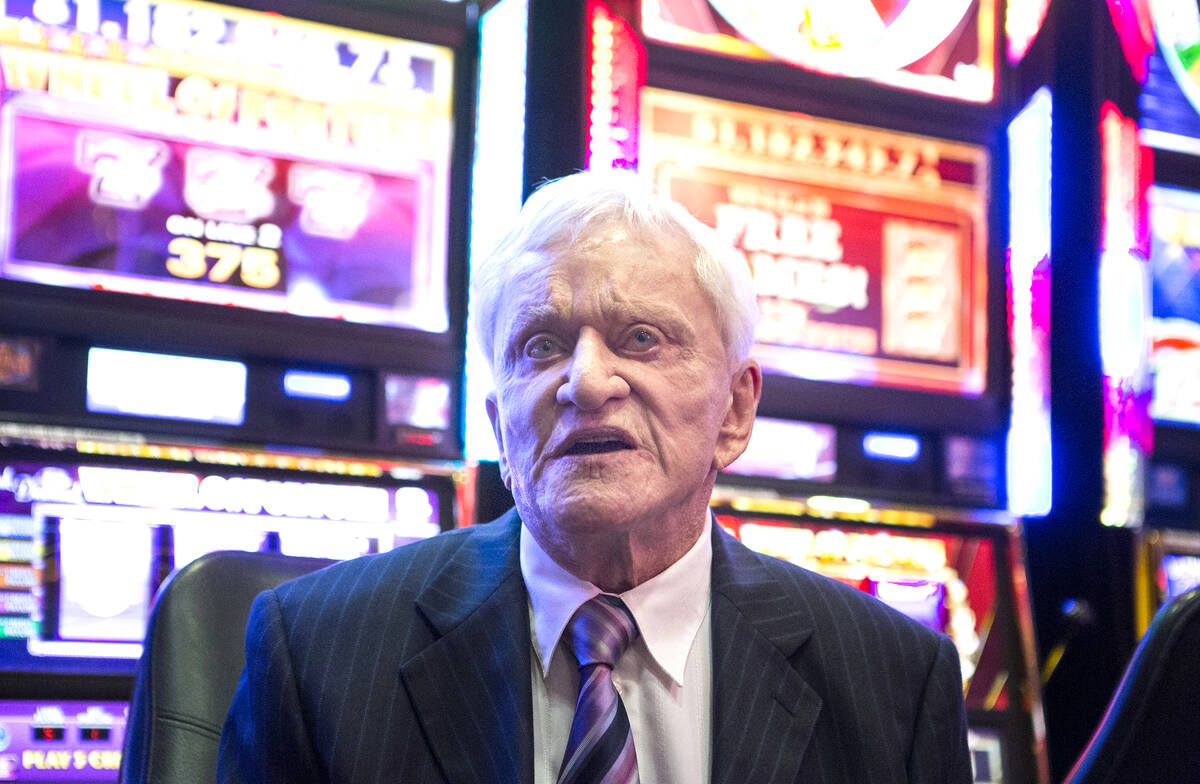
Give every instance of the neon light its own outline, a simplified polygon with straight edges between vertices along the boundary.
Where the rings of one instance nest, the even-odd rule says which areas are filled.
[[[885,3],[864,1],[783,3],[776,0],[640,0],[640,26],[646,38],[755,60],[776,59],[805,68],[831,74],[863,76],[891,86],[970,101],[990,102],[994,94],[996,14],[996,0],[913,0]]]
[[[1108,9],[1124,55],[1134,77],[1139,83],[1144,82],[1148,73],[1148,59],[1155,51],[1155,32],[1150,7],[1150,0],[1107,0]]]
[[[1106,252],[1101,256],[1100,271],[1100,344],[1103,373],[1108,377],[1122,379],[1134,376],[1145,359],[1147,344],[1147,322],[1149,314],[1149,296],[1146,285],[1145,262],[1129,253]]]
[[[1040,30],[1049,4],[1049,0],[1008,0],[1005,15],[1005,28],[1008,60],[1012,64],[1016,64],[1022,59]]]
[[[874,76],[901,68],[928,54],[954,31],[973,4],[972,0],[910,0],[891,20],[885,20],[870,2],[838,2],[781,4],[772,0],[710,0],[713,6],[743,34],[779,59],[796,65],[855,76]]]
[[[295,370],[288,370],[284,372],[283,385],[285,395],[289,397],[314,399],[341,402],[349,398],[352,391],[352,384],[350,378],[343,374],[323,373]]]
[[[1148,205],[1145,192],[1152,179],[1152,152],[1139,143],[1137,122],[1125,117],[1113,103],[1106,101],[1101,105],[1101,120],[1103,203],[1103,248],[1111,250],[1137,250],[1145,256],[1148,252],[1149,238]]]
[[[625,19],[612,13],[606,4],[597,0],[589,0],[587,10],[589,33],[588,59],[585,72],[589,77],[588,92],[587,168],[637,168],[639,92],[645,81],[645,55],[639,39]]]
[[[1012,407],[1007,442],[1008,469],[1006,473],[1009,510],[1018,515],[1041,516],[1051,511],[1053,454],[1049,378],[1050,278],[1051,130],[1052,98],[1048,87],[1039,89],[1008,127],[1010,171],[1009,176],[1010,225],[1007,279],[1009,340],[1012,360]]]
[[[818,495],[810,497],[807,502],[809,509],[815,513],[833,516],[840,514],[858,515],[867,513],[871,508],[870,502],[862,499],[843,497]]]
[[[816,562],[840,562],[844,564],[920,571],[928,575],[936,575],[948,565],[946,543],[936,538],[899,536],[885,533],[859,533],[826,528],[815,531],[810,528],[769,523],[745,522],[738,527],[737,536],[749,547],[811,568]]]
[[[744,523],[738,528],[737,535],[744,544],[754,550],[801,564],[809,555],[816,535],[812,529],[791,526],[749,523]]]
[[[872,458],[901,462],[913,462],[921,455],[921,442],[919,438],[910,435],[894,433],[874,432],[869,432],[862,438],[862,447],[865,455]]]
[[[99,348],[91,348],[88,353],[86,407],[90,412],[209,422],[217,424],[242,425],[245,414],[247,368],[244,363],[224,360]]]
[[[124,457],[228,467],[252,467],[364,478],[389,476],[400,481],[416,480],[431,474],[449,476],[456,470],[454,463],[427,462],[418,467],[410,461],[354,458],[334,453],[319,453],[298,449],[292,452],[205,445],[161,440],[151,441],[142,433],[84,428],[73,428],[0,421],[0,438],[10,445],[33,445],[43,450],[69,451],[91,456]],[[22,494],[30,475],[10,472],[6,467],[0,474],[0,489]],[[52,486],[45,481],[41,492],[54,493],[59,488],[68,493],[74,485],[67,475],[64,483]],[[68,498],[53,497],[25,500],[72,500]],[[0,514],[0,537],[3,530],[4,517]],[[55,468],[55,472],[66,475],[61,469]]]
[[[36,636],[30,636],[28,640],[29,653],[36,656],[48,656],[78,658],[96,658],[139,659],[144,651],[141,643],[80,642],[78,641],[58,641],[42,640]]]
[[[1149,150],[1138,143],[1136,121],[1125,118],[1110,101],[1102,104],[1100,129],[1103,169],[1103,248],[1100,262],[1099,323],[1104,395],[1104,462],[1105,502],[1099,519],[1106,526],[1140,526],[1144,515],[1145,462],[1153,444],[1153,430],[1148,408],[1152,394],[1147,321],[1151,309],[1149,302],[1149,270],[1146,261],[1149,243],[1146,190],[1151,177]]]
[[[245,477],[214,475],[200,476],[188,473],[87,466],[78,466],[79,483],[87,505],[112,505],[159,509],[204,510],[239,514],[379,523],[390,520],[388,489],[379,487],[272,480]]]
[[[528,0],[502,0],[481,16],[474,164],[472,174],[470,245],[470,264],[491,250],[515,220],[521,206],[524,172],[526,59]],[[465,456],[472,460],[496,460],[498,453],[483,401],[493,386],[488,362],[478,347],[478,339],[468,331],[465,375]]]

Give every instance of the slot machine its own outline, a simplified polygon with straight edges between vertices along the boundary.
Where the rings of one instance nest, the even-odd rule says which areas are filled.
[[[764,370],[764,389],[755,431],[746,454],[721,474],[711,503],[719,523],[748,545],[849,583],[953,638],[960,652],[976,782],[1049,781],[1020,514],[1044,512],[1049,474],[1048,362],[1049,106],[1044,94],[1009,100],[1003,79],[1037,34],[1047,3],[932,3],[773,4],[658,0],[561,3],[503,0],[480,5],[480,70],[472,199],[471,253],[490,248],[538,181],[586,167],[633,168],[728,239],[747,258],[758,290],[761,319],[754,353]],[[478,401],[488,382],[481,358],[467,356],[467,457],[483,477],[493,473],[494,447]],[[1022,221],[1021,240],[1006,250],[1007,219]],[[1016,438],[1026,462],[1005,465]],[[1013,186],[1026,194],[1019,206],[1008,196]]]
[[[384,551],[463,521],[461,417],[462,334],[466,185],[474,37],[468,5],[426,0],[391,9],[366,3],[298,2],[281,14],[269,3],[216,4],[181,0],[11,0],[0,5],[0,613],[0,779],[23,781],[115,781],[135,667],[154,594],[171,572],[210,550],[232,549],[339,558]]]
[[[1200,254],[1200,85],[1190,70],[1192,45],[1200,39],[1200,12],[1179,3],[1151,4],[1143,13],[1144,26],[1150,33],[1144,42],[1144,64],[1138,98],[1140,140],[1154,151],[1154,183],[1148,192],[1150,268],[1149,361],[1154,380],[1149,412],[1153,422],[1153,447],[1145,476],[1145,527],[1139,542],[1136,609],[1138,633],[1144,631],[1157,608],[1168,600],[1200,584],[1200,462],[1196,462],[1200,438],[1200,403],[1196,360],[1200,355],[1200,280],[1195,271]]]

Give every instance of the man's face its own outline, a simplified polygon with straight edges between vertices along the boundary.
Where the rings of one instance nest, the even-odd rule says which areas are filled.
[[[580,541],[606,530],[618,535],[653,529],[664,537],[699,534],[716,470],[730,463],[744,447],[743,434],[730,435],[731,408],[740,408],[730,387],[748,363],[731,368],[717,325],[714,307],[696,280],[690,261],[674,245],[631,241],[622,229],[607,229],[582,240],[510,286],[496,319],[495,392],[487,404],[501,452],[501,471],[524,519],[539,541]],[[748,417],[757,401],[757,367]]]

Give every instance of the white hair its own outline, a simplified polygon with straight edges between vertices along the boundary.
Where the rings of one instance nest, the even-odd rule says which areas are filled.
[[[750,272],[744,257],[712,229],[690,215],[684,207],[657,192],[644,178],[619,168],[579,172],[541,185],[526,201],[513,228],[472,271],[470,299],[472,330],[490,364],[494,362],[496,317],[510,283],[551,262],[556,254],[598,231],[615,227],[625,228],[632,236],[651,242],[671,244],[689,254],[698,283],[713,304],[719,330],[731,363],[749,357],[759,313]]]

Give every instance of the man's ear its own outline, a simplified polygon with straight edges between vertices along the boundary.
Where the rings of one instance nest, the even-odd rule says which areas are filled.
[[[712,468],[720,470],[725,468],[744,452],[751,435],[757,407],[761,394],[762,382],[761,369],[755,360],[747,359],[732,376],[730,390],[730,403],[718,435]]]
[[[498,464],[501,477],[507,489],[512,490],[508,463],[506,455],[498,406],[495,391],[488,392],[485,403],[487,412],[493,431],[499,452]]]

